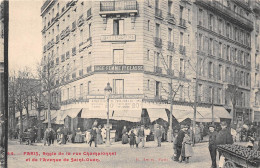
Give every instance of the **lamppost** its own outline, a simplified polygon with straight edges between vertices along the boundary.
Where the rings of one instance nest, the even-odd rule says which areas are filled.
[[[107,101],[107,122],[106,137],[106,145],[110,146],[108,145],[110,145],[110,134],[109,119],[109,97],[112,92],[112,89],[109,82],[108,81],[107,85],[104,90],[105,93],[105,97]]]

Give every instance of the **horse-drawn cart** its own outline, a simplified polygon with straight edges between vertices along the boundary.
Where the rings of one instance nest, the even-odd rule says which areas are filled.
[[[36,136],[35,137],[35,132],[31,131],[27,131],[29,132],[25,132],[20,135],[20,144],[23,144],[21,143],[26,142],[27,145],[31,145],[33,141],[34,142],[35,142]]]
[[[221,154],[225,157],[225,161],[224,166],[223,168],[260,168],[260,159],[258,158],[259,156],[257,152],[252,150],[250,151],[246,149],[246,151],[240,150],[242,151],[236,150],[238,149],[230,150],[230,148],[225,148],[222,146],[218,146],[218,149]],[[248,152],[250,153],[247,153]]]

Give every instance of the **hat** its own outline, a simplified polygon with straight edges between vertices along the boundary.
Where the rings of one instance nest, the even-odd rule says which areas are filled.
[[[224,121],[223,121],[219,124],[222,126],[227,126],[227,123]]]
[[[211,124],[210,126],[209,124],[209,129],[210,127],[215,128],[215,125]]]

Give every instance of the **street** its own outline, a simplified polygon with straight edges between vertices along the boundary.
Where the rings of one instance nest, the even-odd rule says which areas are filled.
[[[190,163],[180,163],[172,161],[171,157],[173,154],[172,144],[168,143],[169,142],[162,143],[162,147],[156,147],[155,142],[146,142],[144,149],[140,148],[130,149],[129,144],[123,145],[119,142],[113,143],[109,148],[105,145],[100,145],[96,148],[92,146],[91,148],[86,144],[71,144],[71,143],[61,146],[57,144],[50,146],[43,146],[43,144],[31,145],[20,144],[16,141],[9,141],[9,147],[8,168],[39,168],[43,167],[54,168],[67,168],[75,167],[79,168],[94,167],[101,168],[112,167],[118,167],[122,168],[127,167],[163,167],[186,168],[210,168],[211,165],[210,158],[206,142],[198,144],[193,148],[194,152],[194,156],[190,159]]]

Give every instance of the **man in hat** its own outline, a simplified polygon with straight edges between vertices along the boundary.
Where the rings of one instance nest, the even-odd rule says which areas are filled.
[[[229,144],[233,144],[233,139],[231,133],[227,128],[227,123],[224,121],[220,123],[222,129],[219,132],[216,138],[216,145],[222,145]],[[221,152],[219,152],[219,157],[221,156]]]
[[[144,148],[145,142],[145,136],[144,129],[144,125],[141,125],[141,129],[139,129],[137,135],[138,133],[138,137],[141,142],[142,140],[142,148]]]
[[[215,131],[215,127],[214,125],[210,125],[209,128],[209,150],[211,158],[212,164],[211,168],[217,168],[216,161],[217,148],[216,144],[217,132]]]
[[[176,138],[177,138],[176,141],[176,153],[177,153],[175,158],[174,161],[179,161],[179,160],[181,153],[182,146],[184,135],[185,137],[185,131],[187,131],[188,127],[189,126],[181,125],[181,129],[178,134]]]

